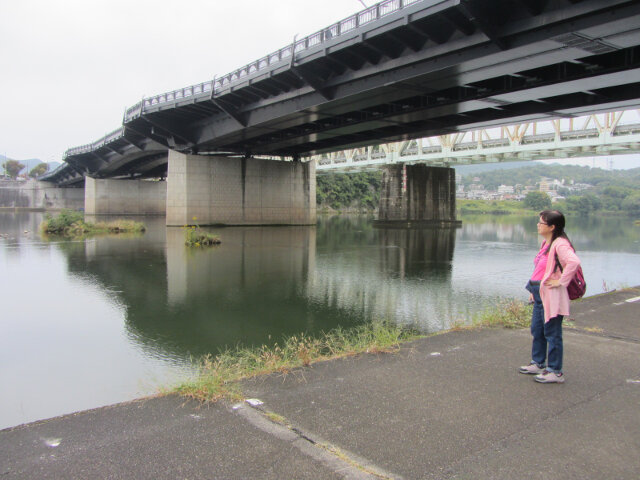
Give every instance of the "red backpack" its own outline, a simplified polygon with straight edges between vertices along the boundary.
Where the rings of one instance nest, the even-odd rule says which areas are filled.
[[[574,300],[583,297],[586,291],[586,284],[583,273],[582,267],[579,265],[576,271],[567,288],[568,295],[570,300]],[[558,257],[556,252],[555,257],[556,264],[560,269],[561,273],[563,272],[563,268],[559,261]]]

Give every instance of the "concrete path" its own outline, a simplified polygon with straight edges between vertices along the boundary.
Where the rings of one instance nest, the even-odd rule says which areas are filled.
[[[0,478],[51,479],[274,479],[395,478],[418,479],[637,479],[640,468],[640,287],[573,302],[573,325],[565,328],[565,385],[543,385],[534,382],[532,377],[517,373],[517,367],[529,361],[530,337],[528,330],[489,329],[446,333],[407,344],[396,354],[366,355],[318,364],[283,376],[275,374],[244,382],[246,396],[262,401],[261,406],[216,404],[205,408],[172,396],[123,404],[0,431]]]

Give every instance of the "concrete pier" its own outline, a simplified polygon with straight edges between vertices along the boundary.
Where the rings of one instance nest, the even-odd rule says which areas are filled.
[[[450,224],[460,224],[456,217],[455,188],[455,172],[453,168],[431,167],[424,165],[396,165],[386,165],[383,175],[380,199],[378,223],[385,224],[427,225]]]
[[[90,215],[164,215],[166,210],[167,183],[163,181],[132,180],[96,179],[86,176],[85,181],[85,212]]]
[[[315,176],[315,163],[307,163],[252,159],[244,159],[184,154],[169,150],[167,212],[167,226],[177,226],[194,223],[193,217],[197,218],[197,223],[203,225],[307,225],[316,223]]]

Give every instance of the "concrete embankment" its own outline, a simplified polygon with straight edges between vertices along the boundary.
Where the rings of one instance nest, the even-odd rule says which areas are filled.
[[[450,332],[405,344],[398,353],[360,356],[316,364],[285,375],[276,374],[245,381],[243,390],[256,404],[199,406],[174,396],[127,403],[0,431],[0,474],[4,478],[215,479],[349,478],[464,479],[637,479],[640,464],[640,288],[636,287],[573,302],[572,322],[565,328],[565,382],[562,386],[537,384],[531,376],[517,374],[517,367],[529,361],[530,337],[528,330],[485,329]]]
[[[8,180],[0,180],[0,211],[5,210],[54,210],[67,209],[78,210],[84,208],[84,188],[60,188],[53,184],[32,179],[23,182]]]

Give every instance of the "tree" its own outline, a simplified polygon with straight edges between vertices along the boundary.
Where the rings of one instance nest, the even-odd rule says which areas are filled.
[[[19,174],[21,170],[26,167],[18,161],[14,160],[7,160],[2,165],[7,175],[12,179],[16,179]]]
[[[567,207],[571,210],[576,211],[579,215],[586,216],[592,212],[601,208],[602,203],[599,198],[592,194],[588,194],[581,196],[572,196],[567,199]]]
[[[551,208],[551,199],[546,193],[538,191],[532,191],[527,194],[524,200],[525,206],[530,209],[540,211]]]
[[[625,211],[630,214],[636,215],[640,215],[640,193],[637,193],[627,196],[622,203],[621,208]]]
[[[34,167],[29,173],[29,177],[35,178],[40,176],[47,172],[49,168],[48,164],[43,162]]]

